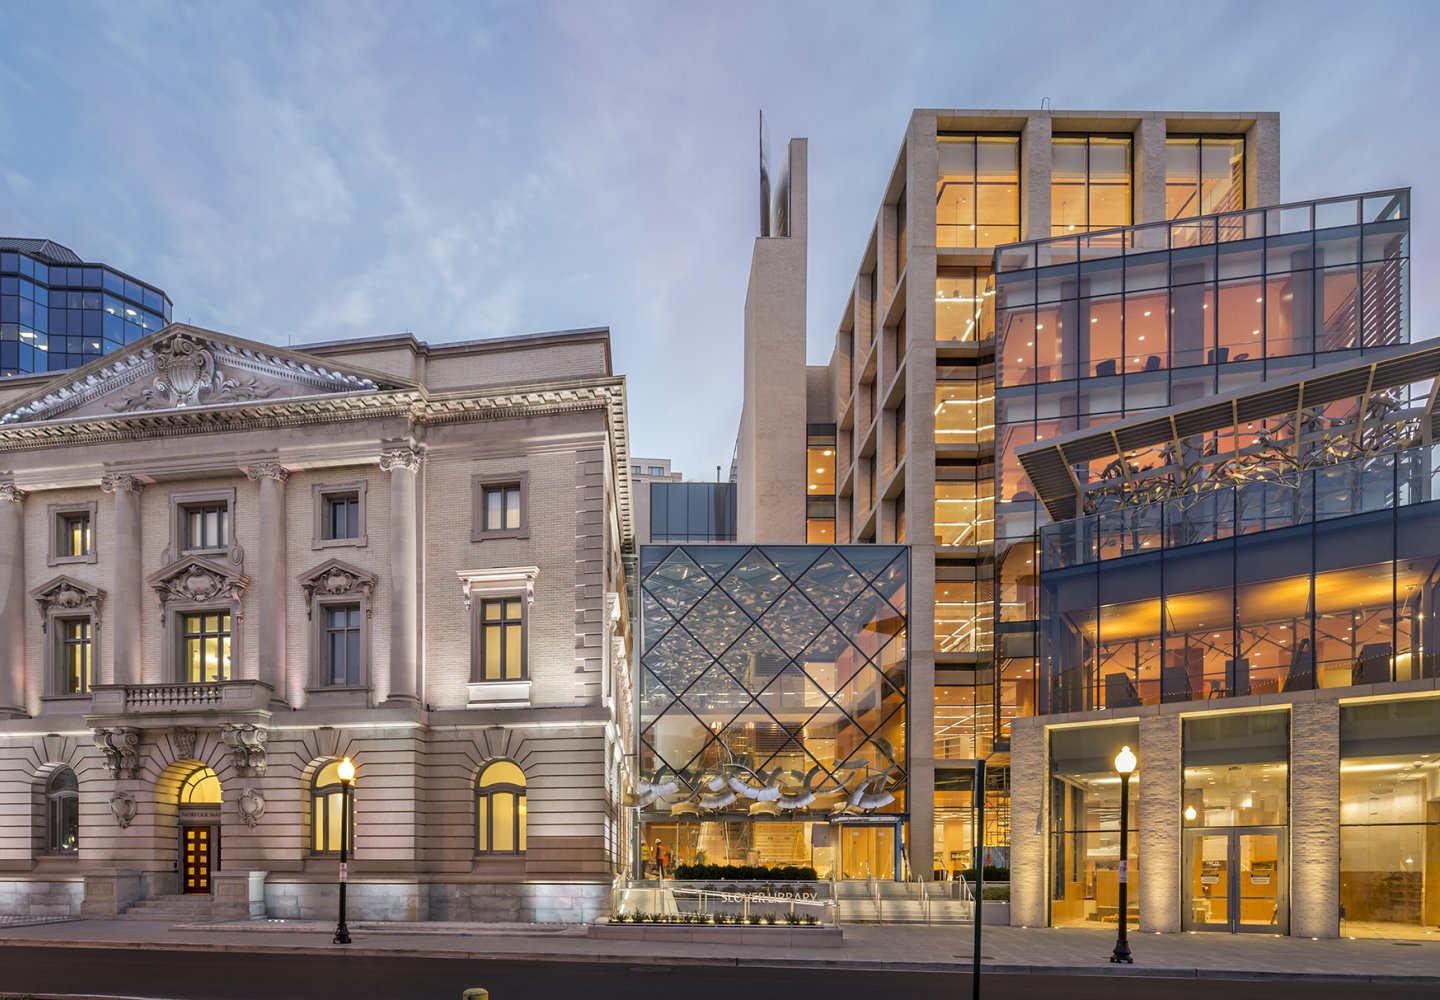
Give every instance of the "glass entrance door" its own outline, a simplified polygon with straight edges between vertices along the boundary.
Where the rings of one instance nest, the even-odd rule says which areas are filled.
[[[845,824],[838,827],[841,850],[841,877],[852,879],[880,879],[891,880],[896,877],[895,861],[896,857],[896,827],[891,825],[869,825]]]
[[[1183,916],[1186,930],[1288,932],[1288,901],[1285,890],[1286,878],[1284,829],[1244,828],[1187,832],[1185,857],[1188,904]]]

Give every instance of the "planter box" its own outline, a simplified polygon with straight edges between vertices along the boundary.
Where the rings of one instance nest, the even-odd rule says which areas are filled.
[[[1010,922],[1010,916],[1011,906],[1010,901],[986,900],[982,902],[982,920],[984,925],[991,926],[1008,926]]]
[[[605,922],[590,925],[589,936],[597,939],[692,944],[724,944],[763,947],[781,947],[841,948],[843,944],[842,928],[835,926],[792,927],[788,925],[754,926],[682,924],[620,923]]]

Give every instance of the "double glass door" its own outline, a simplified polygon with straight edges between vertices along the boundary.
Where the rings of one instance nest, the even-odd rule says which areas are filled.
[[[840,840],[842,877],[849,879],[896,879],[898,825],[839,824],[836,829]]]
[[[1218,828],[1186,831],[1186,881],[1188,904],[1183,914],[1186,930],[1251,931],[1288,934],[1288,880],[1285,827]]]

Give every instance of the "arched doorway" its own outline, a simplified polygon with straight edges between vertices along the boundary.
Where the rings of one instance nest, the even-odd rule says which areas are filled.
[[[204,765],[197,765],[180,783],[177,800],[181,892],[185,894],[207,894],[211,892],[211,873],[220,867],[220,827],[222,791],[220,782],[214,770]]]

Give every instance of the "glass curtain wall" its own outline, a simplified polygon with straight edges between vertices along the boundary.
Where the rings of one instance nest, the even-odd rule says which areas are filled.
[[[678,861],[724,864],[815,864],[826,876],[837,864],[844,875],[897,871],[892,850],[884,867],[885,843],[896,848],[905,816],[908,550],[900,546],[648,546],[641,549],[641,623],[639,705],[639,820],[644,840],[674,842]],[[858,822],[870,832],[850,839]]]
[[[1052,927],[1112,927],[1118,922],[1120,777],[1114,770],[1114,757],[1123,746],[1139,747],[1138,722],[1050,732],[1051,808],[1051,861],[1050,916]],[[1139,839],[1133,826],[1128,841],[1128,904],[1130,927],[1138,926],[1140,906]],[[1131,822],[1136,822],[1144,762],[1130,780]]]
[[[1347,936],[1421,937],[1440,924],[1440,697],[1345,706],[1341,708],[1340,818],[1340,874],[1341,934]]]
[[[938,136],[939,172],[936,195],[936,246],[942,248],[992,247],[1019,240],[1020,197],[1019,168],[1019,137],[1015,135],[960,135],[943,133]]]
[[[1440,590],[1440,502],[1428,502],[1109,560],[1043,574],[1041,622],[1048,711],[1063,711],[1220,698],[1422,679],[1436,676],[1436,602]]]
[[[1205,397],[1382,346],[1408,342],[1408,192],[1401,190],[1131,228],[1120,242],[1083,236],[1006,247],[996,253],[996,506],[997,626],[1012,637],[998,662],[1004,689],[1023,691],[1034,676],[1034,624],[1039,619],[1036,530],[1048,520],[1015,453],[1025,445]],[[1109,459],[1076,471],[1083,483],[1102,477]]]

